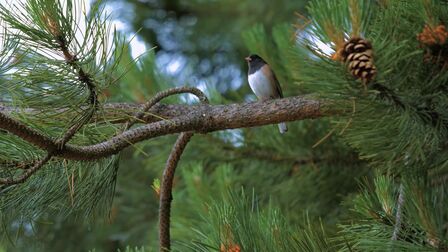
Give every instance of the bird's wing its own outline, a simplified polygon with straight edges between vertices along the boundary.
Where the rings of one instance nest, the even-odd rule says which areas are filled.
[[[265,64],[262,68],[262,70],[266,77],[269,79],[270,83],[272,83],[275,85],[276,97],[272,97],[275,98],[283,98],[282,90],[279,82],[274,73],[269,66],[270,65]]]

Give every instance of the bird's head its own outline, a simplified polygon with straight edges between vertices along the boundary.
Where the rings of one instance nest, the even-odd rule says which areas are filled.
[[[259,56],[255,54],[253,54],[249,56],[244,59],[250,64],[252,62],[264,62],[264,60]]]

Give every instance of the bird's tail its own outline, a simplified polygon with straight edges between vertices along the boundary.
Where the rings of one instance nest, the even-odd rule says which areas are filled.
[[[279,125],[278,123],[279,130],[281,134],[282,134],[288,131],[288,129],[286,125],[286,123],[280,123]]]

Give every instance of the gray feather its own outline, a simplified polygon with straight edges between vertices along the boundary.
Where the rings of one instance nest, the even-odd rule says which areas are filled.
[[[283,134],[288,131],[288,129],[286,125],[286,123],[280,123],[279,125],[278,123],[279,130],[281,134]]]

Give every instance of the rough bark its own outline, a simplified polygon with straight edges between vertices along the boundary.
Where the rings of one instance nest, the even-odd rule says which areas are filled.
[[[189,132],[184,132],[186,133],[181,133],[173,147],[169,157],[166,163],[165,169],[163,173],[163,177],[161,186],[159,206],[159,235],[160,251],[170,251],[171,244],[170,231],[170,223],[171,203],[173,199],[172,194],[172,190],[175,172],[179,161],[182,154],[187,144],[193,135],[193,133]]]
[[[217,105],[167,105],[157,104],[148,112],[152,115],[144,116],[145,120],[151,123],[128,130],[103,142],[88,146],[82,146],[66,144],[61,150],[56,141],[14,119],[5,112],[0,112],[0,128],[18,136],[36,146],[47,151],[54,151],[55,156],[73,160],[94,160],[112,155],[135,143],[147,139],[165,135],[190,131],[202,133],[228,129],[243,128],[314,118],[335,114],[327,103],[307,97],[299,96],[288,98],[241,104]],[[164,117],[168,120],[160,120]]]

